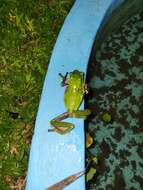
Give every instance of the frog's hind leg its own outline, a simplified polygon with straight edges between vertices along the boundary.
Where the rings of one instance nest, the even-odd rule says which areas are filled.
[[[55,128],[47,130],[50,131],[48,132],[54,131],[60,134],[64,134],[68,133],[74,128],[74,124],[66,122],[56,121],[51,121],[51,123],[50,121],[51,125]]]
[[[79,118],[86,119],[89,114],[90,116],[91,111],[88,109],[84,109],[86,110],[80,110],[74,111],[68,115],[70,116],[68,117],[72,117]]]
[[[50,124],[55,128],[47,130],[50,131],[48,132],[54,131],[60,134],[65,134],[69,132],[74,128],[74,124],[67,122],[65,122],[61,121],[69,117],[69,113],[67,112],[64,113],[55,118],[50,121]]]

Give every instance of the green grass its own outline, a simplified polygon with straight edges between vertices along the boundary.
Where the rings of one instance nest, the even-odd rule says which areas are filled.
[[[46,71],[53,47],[59,31],[66,16],[74,0],[0,0],[0,27],[1,31],[0,36],[0,190],[8,190],[12,189],[21,190],[23,185],[23,181],[26,175],[30,144],[40,96]]]

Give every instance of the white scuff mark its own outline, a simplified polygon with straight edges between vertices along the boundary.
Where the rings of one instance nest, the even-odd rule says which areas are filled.
[[[71,144],[69,145],[67,145],[67,147],[70,151],[74,152],[78,152],[76,146],[77,145]]]

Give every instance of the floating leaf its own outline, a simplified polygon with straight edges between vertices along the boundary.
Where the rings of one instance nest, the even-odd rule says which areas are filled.
[[[98,160],[96,156],[92,158],[93,162],[96,164],[98,164]]]
[[[93,179],[94,176],[96,172],[96,169],[94,168],[90,168],[90,169],[86,176],[86,180],[87,182]]]
[[[109,123],[111,120],[111,115],[108,113],[104,113],[106,114],[103,114],[102,118],[104,122],[105,122]]]
[[[86,148],[88,148],[92,145],[93,141],[93,139],[88,132],[87,134],[86,132]]]

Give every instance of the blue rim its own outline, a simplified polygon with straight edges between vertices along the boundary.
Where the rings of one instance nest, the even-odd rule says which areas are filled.
[[[84,132],[84,125],[83,120],[73,119],[67,119],[74,123],[76,127],[72,132],[66,135],[59,135],[56,133],[48,133],[48,128],[50,128],[49,121],[56,116],[66,111],[65,110],[63,98],[64,90],[60,85],[58,73],[64,73],[77,69],[86,73],[89,58],[95,37],[98,31],[108,19],[112,12],[123,0],[77,0],[74,4],[62,27],[53,51],[47,74],[45,80],[36,121],[35,129],[32,141],[29,163],[26,187],[26,190],[43,190],[54,183],[68,176],[84,169],[84,155],[85,151]],[[71,190],[85,189],[85,180],[83,176],[65,189]],[[81,107],[83,109],[83,103]]]

